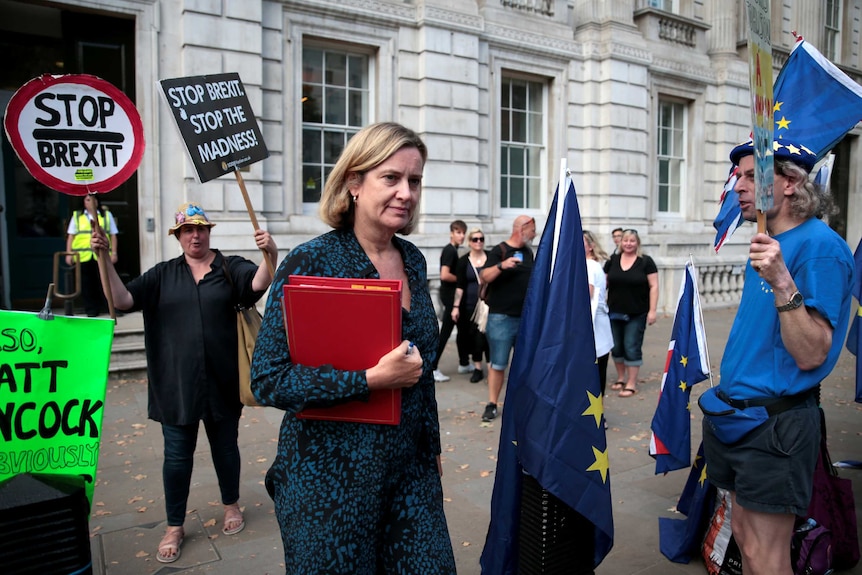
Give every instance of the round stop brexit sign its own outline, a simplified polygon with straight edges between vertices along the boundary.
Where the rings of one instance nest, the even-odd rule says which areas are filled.
[[[116,87],[104,80],[91,75],[70,75],[58,76],[44,75],[28,82],[14,94],[7,107],[4,123],[7,135],[14,149],[28,170],[38,181],[55,190],[73,195],[108,192],[126,181],[139,166],[145,148],[141,119],[133,103]]]

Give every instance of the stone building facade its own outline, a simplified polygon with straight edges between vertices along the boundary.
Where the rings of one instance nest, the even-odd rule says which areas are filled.
[[[743,228],[715,255],[712,223],[729,166],[727,152],[751,131],[745,0],[51,0],[0,0],[1,42],[24,54],[54,50],[61,63],[45,57],[0,72],[0,110],[18,85],[42,73],[114,73],[142,115],[147,148],[135,179],[124,190],[104,196],[119,217],[126,275],[131,277],[178,252],[175,240],[167,235],[175,208],[184,201],[200,201],[219,225],[213,232],[213,246],[256,258],[249,220],[237,183],[231,176],[199,185],[156,83],[160,79],[238,71],[272,155],[243,174],[260,223],[274,234],[282,251],[327,230],[315,212],[322,182],[348,136],[367,123],[394,119],[420,132],[429,147],[419,227],[410,238],[425,251],[432,279],[453,218],[481,227],[491,241],[505,239],[516,214],[534,214],[542,230],[563,157],[574,175],[584,227],[597,232],[609,248],[612,227],[636,228],[660,269],[660,309],[672,313],[682,267],[690,255],[698,266],[705,305],[725,305],[738,299],[750,228]],[[860,47],[862,0],[771,0],[775,74],[786,59],[797,31],[858,81],[862,76]],[[62,220],[74,206],[74,200],[49,196],[35,206],[25,180],[4,148],[2,251],[3,307],[30,300],[45,278],[16,258],[33,246],[40,258],[51,251],[50,232],[39,245],[21,230],[43,210]],[[843,213],[833,224],[854,248],[862,235],[861,206],[858,127],[837,148],[835,192]]]

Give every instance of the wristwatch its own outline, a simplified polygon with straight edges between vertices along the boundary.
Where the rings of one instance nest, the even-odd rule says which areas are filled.
[[[499,262],[496,266],[498,269],[502,271],[503,270],[502,263],[503,262]]]
[[[777,311],[780,312],[790,311],[791,310],[796,309],[802,306],[804,302],[804,298],[801,293],[797,289],[791,296],[789,300],[786,304],[780,306],[776,306]]]

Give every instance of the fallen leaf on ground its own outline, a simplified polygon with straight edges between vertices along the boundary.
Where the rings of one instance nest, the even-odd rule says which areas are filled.
[[[204,523],[204,527],[210,527],[215,526],[217,522],[216,519],[213,518]]]

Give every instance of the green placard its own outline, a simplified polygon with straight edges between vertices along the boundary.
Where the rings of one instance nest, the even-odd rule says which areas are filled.
[[[113,320],[56,316],[51,320],[43,320],[35,313],[8,311],[0,311],[0,482],[24,472],[84,476],[86,480],[86,492],[91,504],[97,469],[111,348],[115,324]]]

